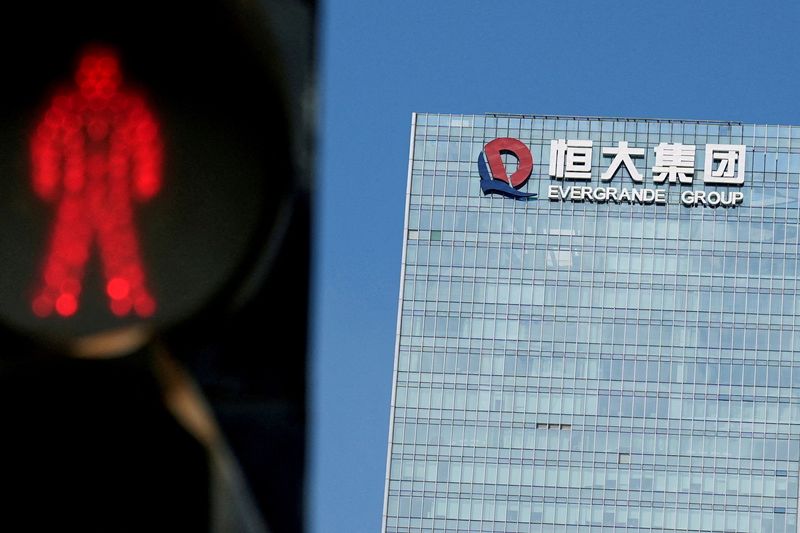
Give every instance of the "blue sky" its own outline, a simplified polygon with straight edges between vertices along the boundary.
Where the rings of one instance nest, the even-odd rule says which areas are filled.
[[[322,6],[320,50],[320,121],[316,205],[311,394],[312,410],[308,518],[314,533],[379,531],[383,500],[411,112],[480,113],[489,112],[731,120],[753,123],[800,124],[800,4],[793,2],[688,1],[656,2],[619,0],[612,2],[528,1],[425,1],[381,2],[358,0],[330,0]]]

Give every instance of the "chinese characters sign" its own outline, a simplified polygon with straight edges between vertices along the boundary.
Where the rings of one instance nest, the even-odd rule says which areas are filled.
[[[696,178],[697,146],[678,143],[660,143],[652,149],[656,158],[651,169],[641,168],[646,149],[631,147],[627,141],[618,141],[616,146],[600,146],[604,170],[599,174],[600,183],[607,184],[624,168],[635,187],[548,185],[547,198],[552,201],[634,203],[663,205],[668,203],[668,188],[641,188],[648,176],[656,185],[667,186],[672,185],[693,186]],[[730,144],[706,144],[702,180],[703,185],[722,186],[727,190],[706,191],[691,189],[680,190],[680,204],[687,206],[732,207],[743,204],[743,192],[728,189],[729,186],[742,186],[744,181],[746,146]],[[551,179],[587,182],[593,180],[592,163],[595,146],[592,140],[555,139],[551,141],[548,173]],[[481,167],[483,193],[499,192],[498,187],[491,188],[487,183],[499,183],[500,187],[509,181],[498,154],[493,163],[491,181],[485,170],[486,165]],[[513,154],[528,170],[532,158],[528,149],[520,141],[513,139],[516,144]],[[497,140],[486,144],[487,153]],[[515,187],[521,186],[510,182]]]
[[[579,201],[644,203],[667,204],[667,189],[596,187],[567,187],[549,185],[547,198],[554,201]],[[655,184],[671,184],[692,185],[694,180],[696,160],[696,146],[661,142],[654,148],[655,162],[651,170],[652,179]],[[549,174],[551,178],[566,180],[592,180],[591,164],[593,152],[593,140],[551,140]],[[746,149],[745,145],[707,144],[705,148],[705,158],[703,183],[713,185],[742,185],[744,181],[745,155]],[[603,158],[613,158],[600,177],[601,182],[610,182],[623,166],[635,184],[641,184],[646,180],[634,161],[645,156],[645,148],[633,148],[625,141],[619,141],[616,147],[602,147]],[[685,190],[680,193],[681,204],[689,206],[701,205],[731,207],[741,204],[744,197],[743,193],[736,191],[712,192]]]

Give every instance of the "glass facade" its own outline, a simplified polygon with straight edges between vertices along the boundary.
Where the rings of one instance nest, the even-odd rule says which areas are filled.
[[[800,218],[800,128],[719,122],[528,116],[416,114],[413,122],[383,528],[387,532],[433,531],[594,532],[797,532],[800,443],[800,304],[798,297],[798,222]],[[521,190],[540,194],[536,202],[483,194],[476,162],[488,141],[507,137],[521,140],[534,156],[531,177]],[[666,189],[667,205],[547,199],[551,185]],[[745,145],[744,184],[734,188],[704,184],[704,152],[710,144]],[[551,141],[592,140],[590,182],[551,178]],[[656,147],[663,142],[696,146],[693,183],[655,183]],[[626,166],[606,183],[600,178],[613,161],[601,151],[623,141],[645,153],[632,161],[644,182],[634,183]],[[684,206],[679,202],[681,191],[741,191],[745,200],[737,207]],[[510,169],[517,159],[505,154]]]

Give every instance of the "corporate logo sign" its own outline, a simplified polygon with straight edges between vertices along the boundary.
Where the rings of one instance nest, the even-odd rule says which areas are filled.
[[[562,185],[548,184],[547,199],[557,202],[580,202],[666,205],[669,201],[669,189],[644,186],[645,178],[636,166],[635,159],[644,158],[645,148],[631,148],[627,141],[618,141],[617,146],[601,147],[602,156],[611,160],[599,178],[602,186],[589,185],[593,178],[592,169],[593,141],[557,139],[550,142],[549,178],[562,181]],[[537,198],[537,193],[524,192],[520,190],[530,177],[533,167],[533,156],[529,148],[519,140],[511,138],[497,138],[486,144],[478,159],[478,168],[481,179],[481,189],[485,195],[496,194],[520,200],[530,200]],[[683,206],[736,207],[743,203],[744,195],[738,188],[744,184],[746,145],[706,144],[702,182],[709,185],[725,187],[723,191],[682,190],[677,199]],[[697,146],[678,143],[662,143],[654,147],[655,163],[650,171],[654,185],[694,185]],[[612,180],[623,166],[633,182],[633,186],[612,186]],[[509,176],[502,155],[513,156],[517,161],[517,169]],[[580,183],[567,185],[568,181]]]
[[[498,138],[486,144],[478,159],[478,167],[481,178],[481,188],[484,194],[498,194],[517,199],[537,198],[538,194],[521,192],[517,190],[526,183],[532,171],[533,165],[533,156],[527,146],[519,140],[511,138]],[[503,154],[514,156],[518,161],[517,169],[509,177],[502,158]]]

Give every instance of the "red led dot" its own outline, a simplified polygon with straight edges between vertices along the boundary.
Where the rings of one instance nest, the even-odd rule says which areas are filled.
[[[132,307],[132,301],[128,298],[118,300],[112,300],[110,304],[111,310],[114,315],[119,316],[125,316],[131,311]]]
[[[140,197],[144,199],[154,196],[157,191],[158,193],[159,185],[157,180],[147,176],[143,177],[139,183],[138,190]]]
[[[81,284],[77,280],[73,279],[67,279],[61,284],[60,288],[62,293],[72,294],[77,296],[81,290]]]
[[[43,295],[41,295],[34,299],[32,306],[33,311],[36,316],[42,318],[49,316],[53,310],[53,303],[51,299]]]
[[[63,267],[59,264],[55,263],[50,265],[45,274],[45,279],[48,287],[59,287],[63,282],[66,278],[66,274]]]
[[[129,279],[132,285],[140,285],[144,279],[143,273],[140,267],[133,263],[128,263],[125,267],[125,274],[127,279]]]
[[[74,242],[76,243],[71,243],[65,247],[64,254],[65,259],[71,264],[83,264],[87,255],[85,248],[82,242]]]
[[[100,154],[96,154],[89,157],[87,161],[86,175],[91,178],[100,178],[107,172],[107,163],[105,157]]]
[[[55,307],[58,314],[64,317],[68,317],[72,315],[77,311],[78,307],[77,301],[74,295],[70,294],[63,294],[56,299]]]
[[[95,141],[102,140],[107,134],[109,129],[109,125],[108,121],[104,120],[97,119],[89,122],[87,126],[87,133],[90,138]]]
[[[73,224],[80,219],[81,211],[79,205],[73,202],[71,203],[65,203],[62,208],[62,215],[65,221],[66,220]]]
[[[116,277],[110,280],[107,284],[106,291],[109,297],[115,300],[121,300],[127,298],[130,292],[130,285],[128,281],[122,278]]]
[[[53,109],[62,109],[68,107],[69,103],[69,98],[67,94],[59,93],[54,97],[53,102]]]
[[[144,318],[152,316],[154,313],[156,308],[156,304],[154,299],[148,296],[141,296],[136,299],[135,306],[135,310],[137,315]]]

